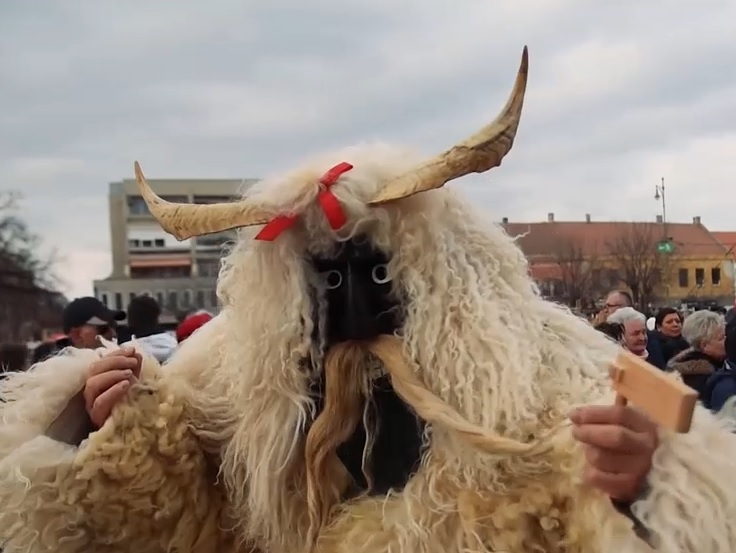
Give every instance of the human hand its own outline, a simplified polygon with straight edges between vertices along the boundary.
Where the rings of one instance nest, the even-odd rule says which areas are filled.
[[[572,433],[575,439],[583,444],[586,459],[585,478],[586,482],[608,494],[613,499],[625,502],[633,502],[641,491],[652,465],[652,459],[658,445],[657,425],[640,412],[630,406],[610,405],[595,405],[576,409],[570,417],[574,425]]]
[[[142,357],[131,347],[125,347],[109,353],[90,365],[84,390],[84,395],[86,410],[92,422],[99,429],[105,422],[114,408],[125,395],[133,382],[140,376]]]

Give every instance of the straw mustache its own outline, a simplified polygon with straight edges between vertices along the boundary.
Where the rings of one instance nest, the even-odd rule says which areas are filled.
[[[382,361],[396,394],[430,425],[452,431],[462,441],[479,451],[494,455],[530,457],[547,453],[552,447],[549,439],[554,431],[534,442],[522,442],[494,433],[466,420],[451,406],[425,387],[404,356],[401,339],[393,336],[381,336],[369,343],[347,342],[338,344],[330,349],[325,359],[325,397],[324,408],[308,432],[305,449],[307,480],[307,499],[310,524],[309,543],[314,544],[321,528],[329,519],[330,511],[339,504],[352,483],[352,478],[336,454],[338,446],[348,440],[360,422],[366,424],[367,441],[363,456],[363,471],[370,488],[372,476],[366,468],[375,436],[364,420],[367,412],[366,402],[370,401],[372,384],[366,367],[371,354]]]

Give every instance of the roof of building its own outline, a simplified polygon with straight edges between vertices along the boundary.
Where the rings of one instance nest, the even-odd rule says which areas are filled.
[[[728,248],[732,248],[736,249],[736,231],[713,231],[712,234],[723,244]]]
[[[553,221],[551,222],[523,223],[510,222],[501,224],[511,236],[518,237],[518,243],[526,255],[533,261],[545,261],[552,262],[561,255],[563,249],[571,250],[573,247],[587,257],[612,255],[618,241],[634,239],[643,242],[651,242],[653,249],[665,236],[665,224],[649,222],[619,222]],[[703,257],[724,256],[729,248],[704,226],[698,223],[666,223],[666,236],[670,238],[678,255],[694,257]]]

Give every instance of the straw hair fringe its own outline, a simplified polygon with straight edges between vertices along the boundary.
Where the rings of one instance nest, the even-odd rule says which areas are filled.
[[[334,508],[343,500],[352,481],[351,477],[337,455],[337,447],[348,440],[367,412],[372,383],[369,379],[366,361],[370,353],[379,359],[388,373],[394,390],[426,422],[455,433],[459,439],[477,451],[498,456],[535,456],[549,454],[555,445],[552,440],[567,424],[562,424],[533,442],[522,442],[499,435],[468,422],[453,408],[426,388],[417,377],[403,354],[401,340],[394,336],[380,336],[369,343],[347,342],[335,345],[328,351],[325,362],[325,403],[324,408],[310,429],[306,439],[305,457],[309,530],[307,542],[313,547]],[[374,429],[366,425],[365,430],[369,445]],[[373,478],[364,465],[363,472],[370,484]]]
[[[347,441],[363,420],[371,385],[364,370],[363,349],[347,342],[332,348],[325,361],[325,399],[324,408],[310,429],[306,439],[305,456],[308,513],[310,521],[308,543],[314,544],[321,528],[328,519],[330,510],[342,500],[353,479],[337,455],[337,447]],[[371,428],[366,428],[366,435],[370,432]]]

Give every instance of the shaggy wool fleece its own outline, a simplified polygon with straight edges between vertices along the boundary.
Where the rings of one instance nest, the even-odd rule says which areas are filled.
[[[232,533],[223,530],[223,495],[215,479],[217,467],[211,467],[197,439],[189,429],[183,401],[172,394],[170,387],[156,376],[155,361],[147,358],[142,381],[133,386],[127,400],[117,408],[102,429],[92,434],[79,448],[53,441],[43,435],[43,430],[80,386],[89,362],[101,352],[71,351],[38,366],[4,385],[2,413],[4,422],[0,435],[1,457],[0,464],[0,536],[10,552],[91,553],[96,551],[160,553],[166,551],[209,553],[213,551],[234,552]]]
[[[188,339],[162,372],[151,369],[105,427],[77,449],[44,438],[45,429],[80,388],[93,352],[78,352],[49,361],[25,374],[10,376],[0,386],[8,402],[0,406],[0,502],[10,507],[0,513],[0,539],[22,553],[121,551],[168,552],[247,551],[251,545],[266,553],[385,553],[642,553],[650,547],[633,533],[631,522],[614,511],[608,498],[581,483],[582,450],[570,437],[568,413],[579,404],[612,402],[607,373],[617,347],[567,310],[544,301],[529,277],[526,260],[512,238],[446,188],[376,208],[365,205],[388,179],[415,166],[413,153],[383,145],[367,145],[332,154],[284,176],[263,181],[248,192],[251,200],[302,214],[296,226],[274,242],[254,242],[248,229],[225,261],[217,287],[224,312]],[[400,346],[416,381],[474,429],[518,441],[541,441],[553,430],[549,449],[531,458],[483,451],[440,419],[427,430],[421,467],[404,489],[379,498],[359,497],[336,506],[314,531],[308,512],[305,437],[316,410],[309,383],[325,360],[324,324],[325,284],[307,260],[362,232],[380,249],[393,255],[388,268],[395,293],[407,309]],[[662,431],[646,495],[632,507],[650,531],[650,541],[660,553],[732,553],[736,548],[736,479],[729,479],[736,456],[736,440],[724,421],[699,408],[690,433],[681,436]],[[319,175],[343,160],[355,165],[333,189],[347,213],[349,224],[335,234],[314,202]]]

